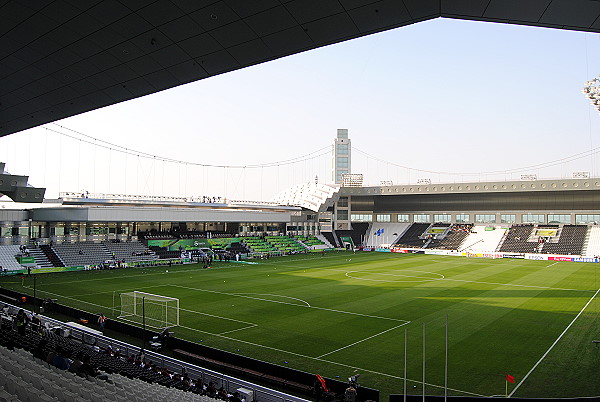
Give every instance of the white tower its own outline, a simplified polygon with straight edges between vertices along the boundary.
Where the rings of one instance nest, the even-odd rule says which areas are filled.
[[[351,143],[348,137],[348,129],[337,129],[337,137],[334,141],[333,154],[333,158],[332,162],[333,166],[332,173],[333,171],[333,180],[335,184],[342,184],[342,175],[351,173]]]

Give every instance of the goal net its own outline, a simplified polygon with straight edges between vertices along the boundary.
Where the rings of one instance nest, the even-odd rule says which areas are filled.
[[[124,320],[142,324],[145,316],[145,325],[157,329],[162,329],[179,325],[179,299],[137,291],[120,293],[121,304],[119,318]]]

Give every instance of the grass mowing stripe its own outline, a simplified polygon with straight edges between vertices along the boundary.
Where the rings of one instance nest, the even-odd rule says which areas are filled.
[[[460,279],[444,278],[444,280],[451,281],[457,281],[471,283],[475,283],[495,285],[501,286],[518,287],[534,288],[552,290],[575,291],[582,292],[586,292],[590,293],[595,291],[592,290],[573,289],[563,288],[558,288],[541,286],[531,285],[522,285],[516,284],[498,283],[494,282],[476,281],[462,280]]]
[[[411,321],[405,320],[371,315],[339,310],[300,304],[273,300],[254,297],[248,296],[242,294],[236,293],[231,293],[190,287],[179,285],[169,285],[171,286],[185,289],[219,294],[231,296],[235,296],[245,298],[280,304],[289,305],[300,307],[320,310],[333,312],[360,316],[378,319],[388,320],[406,323]]]
[[[577,315],[564,330],[549,348],[535,364],[507,397],[512,397],[512,396],[526,380],[529,376],[537,367],[544,359],[565,334],[568,330],[575,322],[594,299],[600,291],[600,288],[596,292],[584,306]]]

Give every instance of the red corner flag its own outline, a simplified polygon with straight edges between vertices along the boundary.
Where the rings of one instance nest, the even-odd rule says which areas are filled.
[[[515,379],[512,375],[508,374],[506,376],[506,381],[511,383],[515,383]]]
[[[325,391],[325,392],[329,392],[327,387],[326,384],[325,380],[321,375],[317,374],[316,375],[316,376],[322,387]]]

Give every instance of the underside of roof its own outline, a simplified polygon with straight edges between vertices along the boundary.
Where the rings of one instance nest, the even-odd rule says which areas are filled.
[[[216,75],[330,44],[438,17],[487,21],[593,32],[600,32],[600,2],[596,0],[261,0],[161,0],[154,1],[96,0],[58,0],[47,2],[0,0],[0,137],[46,123]]]
[[[33,203],[41,203],[43,200],[45,192],[45,188],[36,188],[32,187],[27,184],[28,180],[28,176],[19,176],[10,174],[4,170],[5,164],[0,162],[0,196],[5,195],[16,202]]]

